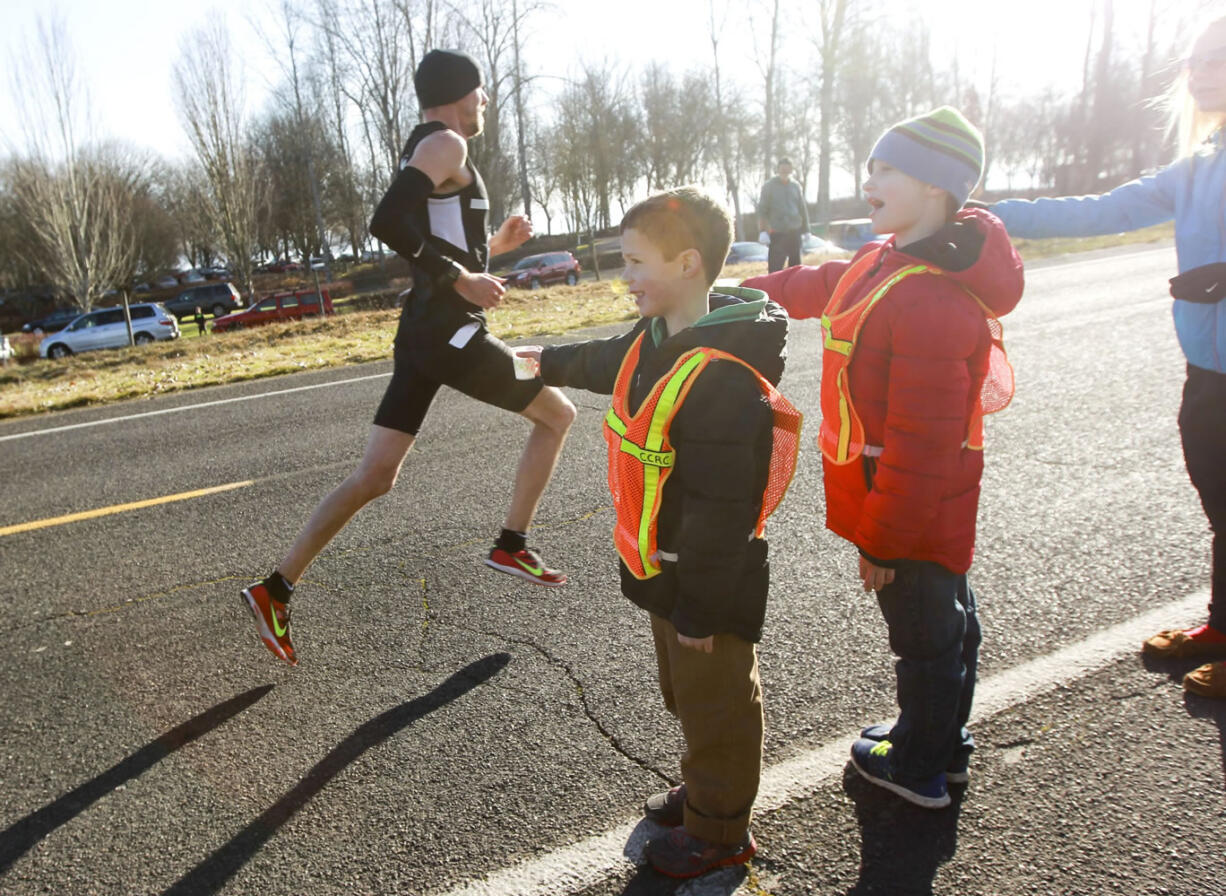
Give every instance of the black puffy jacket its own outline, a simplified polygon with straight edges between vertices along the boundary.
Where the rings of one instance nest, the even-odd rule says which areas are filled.
[[[769,581],[766,540],[752,538],[769,470],[773,421],[771,409],[752,375],[737,363],[715,360],[699,375],[671,423],[670,440],[676,453],[675,466],[663,489],[657,539],[661,551],[678,555],[676,563],[665,561],[660,575],[640,581],[621,563],[621,590],[635,605],[670,620],[680,633],[696,638],[731,632],[753,643],[760,640]],[[540,365],[544,381],[611,395],[622,360],[640,332],[644,337],[629,396],[629,407],[635,411],[681,355],[698,346],[712,347],[738,356],[776,386],[783,372],[786,354],[787,312],[769,300],[750,301],[712,292],[707,317],[675,335],[665,335],[663,320],[645,318],[621,336],[545,348]]]

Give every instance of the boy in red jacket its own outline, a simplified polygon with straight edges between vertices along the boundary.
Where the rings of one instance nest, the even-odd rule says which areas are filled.
[[[892,126],[873,147],[865,189],[875,233],[893,236],[864,246],[851,260],[790,269],[744,282],[766,292],[795,318],[821,316],[824,336],[821,431],[828,528],[857,545],[863,589],[876,592],[895,654],[900,715],[894,725],[870,725],[852,747],[852,761],[862,776],[920,806],[937,809],[950,803],[947,781],[964,782],[973,741],[966,727],[974,690],[980,631],[966,574],[971,564],[983,460],[982,415],[1002,408],[1012,396],[1012,372],[1004,355],[997,318],[1017,305],[1023,290],[1022,265],[1000,222],[986,211],[961,209],[982,174],[984,149],[981,134],[955,109],[944,107]]]

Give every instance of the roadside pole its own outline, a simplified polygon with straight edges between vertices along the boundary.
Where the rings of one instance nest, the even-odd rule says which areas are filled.
[[[129,347],[134,346],[134,335],[130,316],[129,297],[127,289],[123,289],[122,294],[124,316],[127,332],[128,343]]]

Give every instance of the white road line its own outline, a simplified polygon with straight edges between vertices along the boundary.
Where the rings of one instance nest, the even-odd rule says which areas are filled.
[[[203,408],[283,395],[310,390],[348,384],[391,376],[391,371],[385,373],[370,375],[242,396],[199,403],[74,424],[8,435],[0,437],[0,442],[78,429],[172,413],[197,410]]]
[[[1208,595],[1202,591],[1095,634],[1079,642],[982,681],[976,691],[974,718],[979,721],[1018,705],[1060,685],[1100,669],[1118,657],[1137,651],[1142,640],[1157,631],[1202,619]],[[595,885],[635,864],[643,863],[643,847],[653,828],[637,817],[597,835],[452,889],[446,896],[564,896]],[[758,814],[770,812],[810,795],[842,775],[847,762],[849,745],[858,735],[859,727],[820,747],[765,770],[755,808]],[[686,893],[728,892],[726,881],[715,888],[693,885],[685,889]],[[859,720],[868,724],[878,719]]]

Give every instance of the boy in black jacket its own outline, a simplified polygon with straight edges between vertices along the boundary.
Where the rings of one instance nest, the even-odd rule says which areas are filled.
[[[684,188],[656,195],[630,209],[621,224],[624,280],[643,318],[628,333],[612,338],[545,348],[538,355],[543,381],[614,395],[604,428],[609,445],[609,480],[617,514],[616,538],[623,594],[650,614],[664,703],[681,721],[688,748],[681,761],[682,784],[647,801],[646,815],[673,830],[648,842],[647,855],[655,869],[674,877],[693,877],[720,866],[747,862],[757,849],[748,825],[760,777],[764,720],[755,645],[760,639],[768,587],[767,543],[762,537],[762,522],[782,497],[795,464],[800,415],[773,389],[784,369],[787,316],[756,289],[709,292],[731,244],[731,224],[725,209],[698,189]]]

